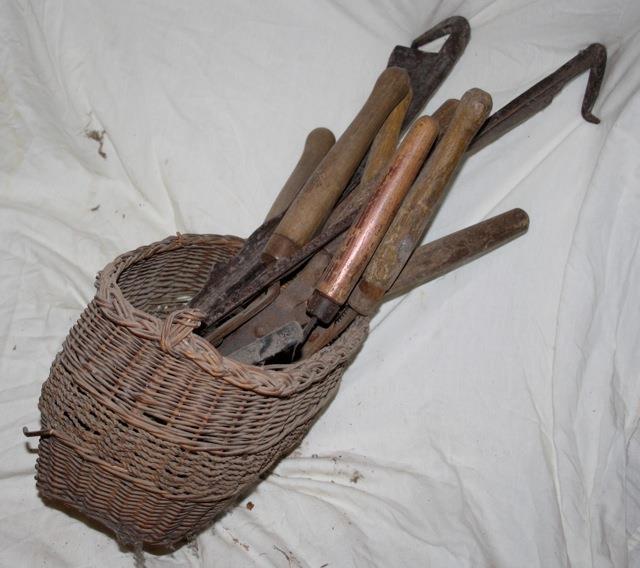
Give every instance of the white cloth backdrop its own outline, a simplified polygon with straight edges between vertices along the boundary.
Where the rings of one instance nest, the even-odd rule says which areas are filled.
[[[248,234],[259,222],[297,159],[307,132],[321,124],[340,134],[364,100],[394,45],[405,44],[441,19],[458,13],[469,19],[473,36],[464,56],[426,110],[477,85],[493,94],[495,110],[596,40],[608,46],[609,64],[595,114],[603,118],[599,127],[584,122],[579,112],[587,75],[571,83],[544,112],[464,164],[427,240],[519,205],[530,213],[532,227],[524,238],[387,306],[374,320],[371,336],[344,378],[339,394],[300,446],[251,495],[192,544],[166,556],[144,555],[147,567],[552,566],[640,566],[640,438],[636,435],[640,397],[640,262],[638,255],[640,228],[640,4],[635,0],[512,0],[230,2],[149,0],[100,2],[4,0],[0,12],[0,566],[129,568],[135,560],[106,534],[41,502],[34,489],[35,442],[22,438],[21,426],[38,427],[37,398],[50,364],[68,330],[92,295],[94,274],[115,255],[178,231]],[[105,130],[103,160],[89,132]]]

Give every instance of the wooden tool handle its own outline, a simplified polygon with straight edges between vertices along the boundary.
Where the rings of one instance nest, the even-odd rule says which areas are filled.
[[[431,116],[438,122],[439,128],[439,132],[438,136],[440,140],[447,130],[459,105],[460,101],[452,98],[447,100],[443,103],[440,106]]]
[[[306,314],[306,304],[334,254],[340,249],[344,234],[329,243],[326,247],[314,255],[308,262],[283,289],[274,302],[256,315],[251,314],[249,308],[243,310],[243,314],[248,312],[253,317],[246,326],[241,318],[231,318],[214,331],[215,336],[226,335],[223,342],[218,348],[222,354],[226,354],[252,342],[292,320],[296,320],[302,325],[306,325],[308,318]],[[360,185],[367,184],[371,186],[366,191],[369,196],[375,188],[373,183],[377,177],[386,172],[396,150],[401,128],[411,97],[410,92],[390,114],[376,136],[367,155],[366,167]],[[353,199],[363,190],[359,187],[342,202],[350,201],[346,208],[341,206],[336,207],[327,221],[325,227],[330,225],[341,219],[345,211],[361,209],[365,199],[364,195],[358,197],[357,202]],[[343,213],[335,215],[339,209]],[[235,321],[241,322],[235,327]]]
[[[403,122],[412,99],[412,92],[411,89],[402,100],[389,115],[375,137],[367,156],[366,162],[361,180],[361,183],[365,184],[373,182],[377,177],[384,174],[394,156],[397,149]]]
[[[448,183],[461,160],[468,145],[491,111],[491,98],[489,94],[479,89],[471,89],[464,94],[445,133],[416,180],[359,283],[349,299],[349,305],[362,314],[373,313],[385,293],[392,285],[423,236],[434,217],[444,196]]]
[[[271,208],[265,218],[266,222],[284,213],[293,201],[310,176],[335,143],[335,136],[328,128],[320,127],[311,131],[306,139],[303,151],[294,169],[277,196]]]
[[[405,294],[416,287],[435,279],[464,265],[508,243],[526,232],[529,226],[529,217],[523,209],[516,208],[436,240],[417,248],[392,286],[385,294],[385,298]]]
[[[399,68],[392,67],[385,70],[378,79],[371,94],[358,114],[343,134],[315,170],[289,208],[265,247],[263,255],[265,261],[287,257],[313,237],[326,220],[335,204],[387,117],[410,90],[410,84],[407,72]]]
[[[336,254],[316,289],[309,303],[309,312],[325,323],[331,320],[339,308],[346,300],[386,232],[424,161],[438,133],[438,123],[430,117],[423,117],[417,120],[401,144],[386,175],[379,184],[375,192],[349,231],[340,249]]]
[[[529,218],[525,211],[518,209],[513,209],[417,248],[407,263],[394,284],[383,297],[383,301],[406,293],[417,287],[436,279],[508,243],[525,233],[529,226]],[[301,351],[302,358],[306,358],[331,342],[347,328],[357,315],[356,311],[347,306],[328,327],[318,327],[310,334]]]

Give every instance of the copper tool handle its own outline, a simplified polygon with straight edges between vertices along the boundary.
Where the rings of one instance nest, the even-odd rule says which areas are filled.
[[[376,177],[384,172],[392,158],[397,148],[399,138],[402,131],[403,116],[395,112],[400,109],[404,110],[405,98],[390,115],[376,137],[367,158],[367,165],[371,159],[374,165],[367,168],[361,179],[360,185],[337,205],[331,214],[325,226],[333,224],[346,216],[353,210],[360,210],[368,200],[375,189]],[[459,102],[457,99],[448,99],[430,116],[439,123],[438,137],[441,138],[448,126]],[[385,138],[385,142],[377,140]]]
[[[430,117],[425,116],[417,120],[402,142],[394,157],[390,167],[369,201],[351,228],[316,289],[309,303],[309,311],[323,322],[328,323],[348,297],[385,234],[421,167],[438,133],[438,123]]]
[[[499,248],[525,233],[529,226],[529,218],[525,211],[518,209],[513,209],[424,245],[416,249],[392,287],[383,297],[383,301],[406,293],[417,287],[436,279]],[[331,342],[347,328],[357,315],[356,311],[347,306],[329,327],[318,327],[311,334],[301,350],[301,358],[306,358]]]
[[[434,217],[444,196],[448,183],[461,160],[468,145],[484,122],[491,109],[491,98],[489,94],[479,89],[471,89],[463,95],[446,132],[436,147],[413,185],[395,218],[358,284],[349,298],[349,305],[362,314],[372,314],[384,294],[392,285],[423,236]]]
[[[303,151],[294,169],[277,196],[264,221],[266,222],[284,213],[293,201],[310,176],[335,143],[335,136],[328,128],[320,127],[311,131],[308,135],[306,139]]]
[[[387,117],[410,90],[410,84],[407,72],[399,68],[392,67],[385,70],[378,79],[371,94],[358,114],[312,174],[296,197],[266,245],[263,254],[265,260],[288,257],[312,238],[327,219],[335,203],[344,189]]]
[[[286,286],[272,304],[254,316],[248,324],[244,325],[242,318],[229,320],[214,332],[220,334],[220,328],[226,336],[218,350],[223,354],[232,352],[292,320],[296,320],[306,325],[306,302],[311,295],[334,254],[340,247],[343,240],[341,236],[332,241],[323,249],[314,255]],[[360,195],[364,190],[368,196],[375,189],[374,182],[379,175],[385,173],[396,150],[404,118],[411,99],[410,92],[390,114],[377,134],[367,155],[365,171],[361,179],[361,186],[368,184],[366,189],[359,187],[346,198],[332,213],[326,223],[325,228],[341,219],[347,211],[360,209],[365,200],[364,194]],[[236,330],[233,320],[239,322]]]

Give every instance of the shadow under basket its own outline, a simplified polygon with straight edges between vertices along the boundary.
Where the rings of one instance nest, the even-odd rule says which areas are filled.
[[[356,320],[335,342],[306,360],[274,369],[240,364],[224,356],[192,330],[200,324],[202,313],[184,307],[205,282],[211,265],[231,257],[243,245],[240,238],[208,235],[179,235],[119,256],[98,274],[96,295],[68,335],[43,386],[39,405],[44,433],[40,440],[36,482],[42,498],[59,501],[110,528],[122,544],[172,547],[202,530],[258,481],[259,477],[299,443],[316,417],[337,391],[341,376],[367,336],[367,320]]]

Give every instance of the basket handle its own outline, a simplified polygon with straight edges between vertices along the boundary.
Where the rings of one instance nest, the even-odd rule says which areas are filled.
[[[188,308],[172,312],[166,317],[162,324],[159,340],[160,348],[167,353],[172,351],[175,346],[190,335],[195,328],[199,327],[205,314],[201,311],[196,309]]]

